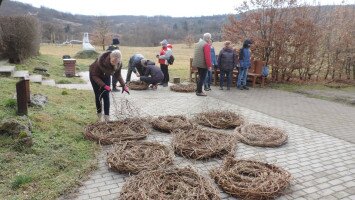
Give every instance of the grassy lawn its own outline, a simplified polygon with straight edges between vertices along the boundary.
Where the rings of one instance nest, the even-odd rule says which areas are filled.
[[[96,162],[95,155],[99,148],[95,143],[87,141],[83,136],[84,129],[87,124],[96,121],[95,109],[93,101],[93,95],[91,91],[66,90],[68,94],[62,95],[63,89],[35,84],[31,83],[30,88],[32,94],[40,93],[47,96],[49,101],[47,105],[43,108],[39,108],[29,107],[29,117],[32,123],[33,147],[20,150],[14,149],[14,139],[7,135],[0,135],[0,199],[54,199],[60,195],[76,187],[79,180],[83,178],[96,167]],[[11,106],[12,99],[15,93],[16,79],[0,77],[0,121],[6,118],[13,118],[16,114],[16,106]],[[43,56],[44,61],[49,62],[52,60],[45,60],[46,56]]]

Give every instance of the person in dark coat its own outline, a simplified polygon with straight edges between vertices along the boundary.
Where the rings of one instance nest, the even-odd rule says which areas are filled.
[[[122,77],[121,72],[121,52],[118,50],[112,50],[114,51],[109,51],[102,54],[90,65],[89,74],[90,81],[92,85],[95,95],[95,100],[98,118],[101,122],[102,114],[102,106],[101,101],[103,98],[104,108],[104,120],[107,121],[109,120],[110,101],[109,96],[109,92],[111,91],[110,84],[110,77],[111,75],[117,79],[120,83],[124,92],[129,92],[129,88],[125,84]]]
[[[156,66],[154,62],[150,60],[142,59],[141,62],[142,64],[145,68],[145,72],[144,76],[141,76],[140,79],[141,81],[146,82],[149,86],[151,83],[151,86],[150,87],[154,90],[158,89],[157,88],[158,83],[159,83],[164,79],[164,75],[161,69],[157,66]]]
[[[232,76],[233,70],[237,65],[237,63],[236,58],[237,58],[236,54],[234,50],[231,46],[231,42],[230,41],[226,41],[224,44],[224,48],[220,51],[218,58],[218,65],[220,69],[220,90],[223,90],[225,75],[227,78],[227,90],[230,90],[231,85],[232,81]]]
[[[113,38],[111,46],[110,44],[106,51],[108,51],[119,50],[119,46],[117,46],[121,43],[120,42],[118,38]],[[112,76],[112,79],[113,91],[118,92],[121,90],[117,88],[117,80],[116,78]],[[121,66],[120,66],[122,69],[122,63],[121,61]]]
[[[127,75],[126,79],[126,83],[130,82],[131,78],[132,71],[133,72],[135,73],[137,77],[140,77],[140,75],[144,75],[145,68],[143,66],[141,62],[142,59],[144,59],[144,56],[141,54],[134,54],[129,60]]]
[[[238,76],[237,84],[237,88],[241,90],[247,90],[249,89],[246,85],[248,70],[251,66],[251,58],[250,47],[252,43],[252,41],[248,39],[246,40],[245,40],[243,44],[243,48],[241,49],[240,50],[239,56],[240,68]]]

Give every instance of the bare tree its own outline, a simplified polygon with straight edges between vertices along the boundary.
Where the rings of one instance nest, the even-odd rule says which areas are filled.
[[[94,36],[94,41],[95,41],[100,45],[102,45],[102,49],[105,50],[105,45],[108,45],[112,35],[111,30],[111,26],[106,16],[99,16],[97,19],[95,26]]]

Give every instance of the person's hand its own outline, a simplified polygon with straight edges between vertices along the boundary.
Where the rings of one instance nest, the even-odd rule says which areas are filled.
[[[130,94],[129,91],[129,89],[127,85],[126,84],[123,88],[122,93],[125,92],[128,94]]]
[[[136,74],[137,77],[140,77],[140,75],[138,71]]]
[[[111,90],[110,86],[105,85],[104,88],[106,91],[110,92]]]

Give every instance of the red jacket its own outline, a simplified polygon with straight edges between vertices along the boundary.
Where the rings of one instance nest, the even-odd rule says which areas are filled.
[[[161,52],[160,50],[159,56],[165,55],[166,53],[167,47],[162,47]],[[164,59],[159,59],[158,63],[159,61],[159,64],[162,64],[167,65],[167,61]]]

